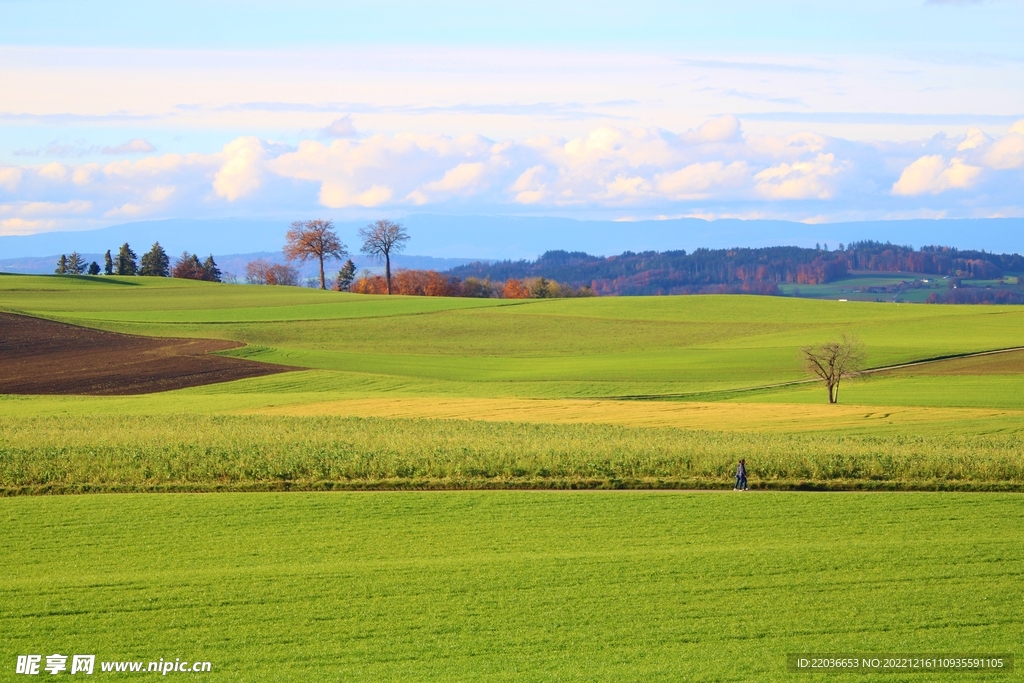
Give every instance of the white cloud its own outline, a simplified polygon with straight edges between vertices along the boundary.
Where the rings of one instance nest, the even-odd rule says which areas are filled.
[[[99,164],[92,163],[80,166],[76,168],[72,176],[73,184],[83,186],[91,184],[102,172]]]
[[[957,151],[964,151],[974,149],[985,146],[991,142],[991,138],[980,129],[976,127],[970,127],[966,137],[957,147]]]
[[[74,219],[77,226],[120,218],[223,215],[258,215],[325,208],[363,217],[366,209],[409,210],[420,205],[444,212],[446,202],[482,212],[559,210],[621,215],[784,215],[805,221],[927,211],[958,215],[1007,215],[1022,208],[1019,190],[1024,178],[1024,122],[1016,123],[1008,133],[991,137],[979,129],[967,129],[965,137],[937,136],[912,143],[884,142],[858,143],[804,131],[785,136],[743,134],[735,117],[720,117],[681,134],[659,128],[598,126],[574,137],[543,135],[520,141],[495,142],[476,135],[451,136],[407,133],[302,141],[292,148],[251,136],[235,137],[214,154],[162,154],[95,164],[0,167],[4,219],[22,221],[3,229],[27,231]],[[979,193],[946,193],[955,188]]]
[[[282,177],[320,183],[320,203],[330,208],[363,207],[379,206],[398,196],[411,203],[423,202],[430,191],[454,191],[468,188],[475,174],[474,159],[489,158],[492,145],[482,137],[469,135],[456,138],[438,135],[400,134],[393,136],[377,135],[357,140],[337,139],[326,145],[316,141],[303,141],[295,151],[286,152],[267,162],[267,169]],[[421,187],[432,182],[439,183],[432,188]]]
[[[381,205],[389,201],[395,194],[390,187],[375,184],[362,191],[355,191],[343,183],[331,181],[326,181],[322,184],[319,198],[322,205],[329,208],[366,207],[373,207]]]
[[[448,193],[469,190],[479,186],[484,174],[485,167],[482,162],[462,163],[447,171],[441,179],[424,185],[423,189],[429,192]]]
[[[213,187],[217,195],[233,202],[254,192],[260,187],[263,170],[263,164],[266,153],[259,138],[253,137],[241,137],[224,146],[224,162],[216,174],[213,183]]]
[[[68,175],[68,168],[57,162],[53,162],[40,168],[38,172],[40,176],[48,180],[55,181],[63,181]]]
[[[1013,132],[993,142],[981,157],[981,162],[989,168],[1001,170],[1018,169],[1024,168],[1024,130],[1020,132]],[[1018,128],[1024,129],[1024,121],[1015,125],[1014,129]]]
[[[4,167],[0,166],[0,188],[3,188],[10,192],[14,192],[17,188],[22,178],[22,173],[21,169],[14,167]]]
[[[835,156],[831,154],[818,154],[814,160],[809,161],[779,164],[755,174],[754,178],[757,182],[757,189],[760,194],[771,199],[791,200],[800,199],[830,199],[834,193],[834,188],[828,179],[842,172],[842,165],[835,163]]]
[[[697,163],[689,165],[677,171],[657,175],[657,189],[667,198],[678,201],[708,198],[715,190],[739,187],[749,182],[750,174],[748,163],[741,161],[736,161],[727,165],[720,161],[704,163]]]
[[[913,196],[925,194],[939,194],[952,189],[969,189],[978,181],[982,168],[967,165],[961,157],[954,157],[947,163],[941,155],[928,155],[918,159],[904,169],[900,177],[893,185],[891,191],[893,195]]]
[[[542,177],[547,173],[547,168],[542,165],[537,165],[523,171],[515,181],[508,189],[514,196],[515,201],[522,204],[535,204],[547,199],[547,186]]]
[[[645,198],[650,196],[652,188],[650,183],[644,178],[640,176],[636,176],[628,177],[624,175],[619,175],[613,180],[605,184],[606,191],[605,196],[610,199],[620,200],[633,200]]]
[[[23,202],[0,205],[0,215],[7,216],[16,216],[22,218],[36,216],[50,216],[88,213],[93,207],[92,202],[84,200],[73,200],[65,203],[51,202]]]
[[[358,133],[349,115],[346,115],[334,121],[322,130],[322,136],[333,139],[338,138],[349,138],[356,137]]]
[[[156,157],[145,157],[136,161],[125,160],[112,162],[103,167],[103,171],[106,176],[125,179],[142,178],[150,178],[196,168],[203,170],[209,169],[221,161],[223,157],[192,153],[187,155],[173,154],[168,154]]]
[[[0,235],[29,235],[50,230],[57,226],[57,222],[50,220],[28,220],[20,218],[13,218],[9,219],[0,219]]]
[[[741,134],[741,127],[740,122],[735,116],[725,115],[706,122],[698,127],[696,131],[689,131],[681,136],[684,141],[690,144],[727,142],[737,140]]]

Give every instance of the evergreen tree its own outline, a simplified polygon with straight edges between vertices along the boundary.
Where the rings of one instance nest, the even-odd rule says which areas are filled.
[[[66,269],[67,274],[82,274],[86,268],[86,263],[82,257],[75,251],[67,258]]]
[[[104,257],[104,275],[113,275],[113,264],[110,250],[107,250]]]
[[[101,270],[97,262],[94,261],[90,263],[88,270],[88,274],[94,276],[99,274]]]
[[[138,274],[143,276],[168,277],[170,263],[169,258],[165,251],[158,242],[155,242],[150,251],[143,255],[140,268]]]
[[[201,267],[202,271],[202,279],[208,281],[217,282],[221,282],[222,273],[215,262],[211,253],[203,263]]]
[[[356,272],[356,268],[352,260],[348,259],[338,273],[337,278],[337,289],[340,291],[349,291],[352,284],[355,278]]]
[[[124,243],[119,250],[118,256],[116,257],[115,272],[118,275],[136,275],[138,270],[136,260],[137,256],[127,243]]]
[[[67,274],[67,255],[62,254],[59,260],[56,268],[54,272],[57,274]]]

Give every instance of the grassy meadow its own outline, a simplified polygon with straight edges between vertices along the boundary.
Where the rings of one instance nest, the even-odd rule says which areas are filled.
[[[714,681],[863,680],[860,674],[809,676],[786,673],[787,652],[909,652],[990,653],[1014,651],[1024,634],[1014,582],[1024,569],[1023,519],[1017,496],[997,494],[750,494],[598,492],[381,492],[371,493],[74,496],[14,498],[0,506],[5,571],[0,579],[0,618],[5,656],[1,680],[22,679],[12,674],[14,653],[95,653],[98,661],[182,659],[212,662],[212,674],[170,674],[173,679],[229,681],[594,681]],[[871,675],[871,681],[962,681],[963,674]],[[979,679],[1021,680],[1020,672]]]
[[[824,388],[807,381],[798,349],[847,333],[863,340],[872,367],[1022,346],[1024,307],[906,305],[734,296],[509,301],[361,296],[286,287],[234,286],[175,280],[0,275],[0,309],[119,332],[237,340],[247,345],[226,354],[294,366],[294,372],[144,396],[0,396],[0,621],[0,680],[13,680],[17,654],[92,653],[98,662],[181,658],[212,663],[212,674],[171,674],[178,679],[230,681],[653,681],[862,680],[858,674],[787,674],[787,653],[1012,653],[1024,636],[1016,587],[1024,571],[1020,491],[1024,486],[1024,352],[954,359],[886,371],[842,385],[839,405],[826,405]],[[739,457],[748,459],[753,493],[653,489],[728,489]],[[963,674],[874,674],[872,681],[954,681]],[[1021,680],[1019,671],[980,679]],[[845,490],[826,495],[784,489]]]

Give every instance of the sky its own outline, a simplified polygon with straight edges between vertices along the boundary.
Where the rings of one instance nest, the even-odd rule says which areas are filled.
[[[1024,1],[993,1],[720,2],[538,2],[356,2],[184,0],[176,3],[48,0],[0,0],[0,236],[89,229],[134,221],[175,218],[372,219],[413,214],[544,216],[626,221],[684,217],[781,219],[814,223],[887,219],[1024,217]]]

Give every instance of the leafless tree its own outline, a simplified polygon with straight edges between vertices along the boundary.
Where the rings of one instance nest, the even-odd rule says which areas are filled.
[[[397,253],[404,249],[405,243],[410,239],[403,225],[384,219],[368,225],[360,229],[359,234],[364,240],[361,251],[365,254],[375,257],[378,261],[383,260],[385,264],[385,277],[387,285],[387,292],[390,296],[392,292],[390,256],[393,252]]]
[[[245,279],[249,284],[272,285],[283,285],[294,286],[298,285],[298,271],[292,266],[285,264],[274,264],[264,259],[258,259],[248,263],[246,267],[246,275]]]
[[[839,386],[842,379],[857,374],[863,364],[865,356],[863,347],[856,338],[843,335],[841,341],[830,341],[817,346],[806,346],[801,349],[808,368],[824,382],[828,392],[830,405],[837,403]]]
[[[319,263],[319,281],[320,289],[326,289],[324,266],[325,259],[340,259],[348,255],[346,247],[339,239],[335,232],[332,221],[319,219],[307,221],[296,221],[292,223],[290,228],[286,235],[286,244],[283,251],[288,260],[298,260],[302,262],[311,259],[317,259]]]

